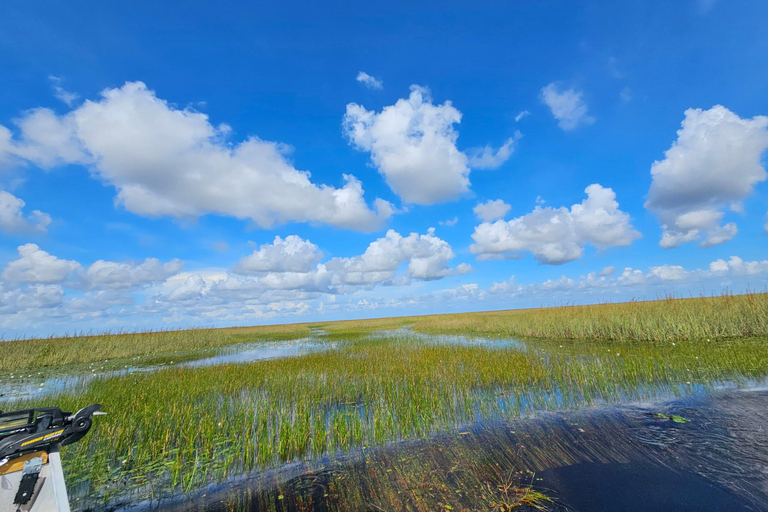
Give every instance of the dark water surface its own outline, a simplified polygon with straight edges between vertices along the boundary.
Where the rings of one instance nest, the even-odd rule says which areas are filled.
[[[588,512],[768,511],[768,392],[763,385],[744,389],[720,389],[666,402],[627,405],[560,414],[547,414],[534,419],[476,425],[456,435],[442,435],[426,441],[407,441],[375,449],[364,449],[341,458],[313,464],[295,464],[268,474],[241,478],[159,504],[139,504],[120,510],[155,510],[167,512],[209,512],[278,510],[343,511],[513,510],[502,507],[514,501],[511,489],[531,486],[552,498],[549,510]]]

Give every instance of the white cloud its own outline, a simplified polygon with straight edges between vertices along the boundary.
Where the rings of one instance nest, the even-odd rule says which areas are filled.
[[[456,225],[459,220],[457,215],[453,218],[448,220],[443,221],[439,221],[439,224],[442,226],[452,227]]]
[[[233,268],[234,273],[246,275],[253,275],[265,272],[310,272],[322,258],[323,254],[316,245],[295,235],[290,235],[283,239],[277,235],[272,244],[265,244],[248,256],[240,260]]]
[[[499,199],[497,200],[488,200],[482,203],[477,204],[473,209],[473,211],[480,220],[487,222],[496,220],[504,217],[510,210],[512,206]]]
[[[47,310],[58,307],[63,304],[65,297],[63,289],[59,285],[43,284],[36,284],[20,289],[4,290],[0,291],[0,316],[13,315],[23,311],[33,311],[45,314]],[[2,323],[6,325],[7,318]]]
[[[530,112],[526,110],[523,110],[515,116],[515,122],[519,122],[520,121],[527,116],[530,115]]]
[[[689,273],[681,266],[677,265],[662,265],[658,266],[650,267],[648,275],[651,277],[656,277],[663,281],[677,281],[685,279]]]
[[[18,247],[19,259],[9,262],[1,275],[4,281],[26,283],[61,283],[72,272],[82,267],[77,261],[60,259],[39,248],[36,244],[28,243]]]
[[[363,106],[353,103],[348,104],[343,121],[343,128],[350,141],[358,150],[370,152],[372,162],[383,176],[391,189],[407,203],[426,205],[453,200],[469,191],[469,168],[496,168],[509,158],[513,151],[514,142],[520,135],[510,138],[498,151],[488,147],[471,150],[471,159],[456,147],[458,133],[454,126],[461,121],[462,115],[449,101],[434,105],[428,88],[412,85],[409,99],[400,99],[393,105],[387,106],[380,112],[366,110]]]
[[[89,286],[95,288],[128,288],[162,281],[179,272],[185,264],[177,258],[165,263],[155,258],[148,258],[143,263],[128,262],[120,262],[99,260],[90,265],[85,273],[85,278]]]
[[[729,260],[718,259],[710,264],[709,269],[713,274],[721,275],[730,273],[739,276],[753,276],[768,273],[768,260],[756,261],[750,261],[746,262],[737,256],[731,256]]]
[[[25,205],[23,200],[6,191],[0,191],[0,230],[7,233],[46,232],[48,226],[51,222],[51,216],[38,210],[33,210],[29,215],[25,217],[22,211]]]
[[[620,210],[613,191],[598,184],[592,184],[586,188],[587,198],[569,209],[565,207],[557,208],[536,206],[531,213],[508,221],[484,222],[476,227],[472,237],[475,242],[470,248],[471,253],[479,255],[478,259],[493,259],[515,255],[518,251],[530,251],[539,263],[556,265],[575,260],[582,256],[584,247],[590,244],[601,250],[610,247],[628,245],[641,236],[631,225],[629,215]]]
[[[51,75],[50,74],[49,79],[53,85],[55,97],[63,102],[70,107],[79,99],[79,95],[75,93],[69,92],[65,90],[61,87],[61,78]]]
[[[343,228],[365,231],[378,230],[394,211],[390,203],[377,198],[374,211],[364,202],[362,184],[351,175],[343,175],[345,183],[341,188],[311,183],[309,172],[296,170],[287,158],[290,148],[283,144],[252,137],[232,145],[226,140],[231,130],[225,125],[213,126],[206,115],[189,109],[179,109],[159,98],[141,82],[128,82],[122,87],[103,91],[101,99],[86,102],[61,118],[46,108],[29,111],[18,123],[21,135],[17,142],[9,138],[7,129],[0,131],[0,149],[6,152],[5,158],[20,158],[44,167],[68,163],[90,163],[94,175],[118,189],[117,202],[133,213],[151,217],[166,216],[185,218],[216,214],[251,220],[263,228],[286,222],[319,222]]]
[[[510,158],[514,150],[514,145],[517,140],[522,137],[519,131],[514,136],[508,139],[498,150],[494,150],[491,146],[487,145],[482,148],[473,148],[467,151],[469,155],[469,159],[468,166],[474,169],[495,169],[499,167]]]
[[[366,87],[370,89],[379,90],[383,88],[383,83],[381,80],[374,77],[360,70],[356,78],[357,81],[363,83]]]
[[[456,268],[456,274],[459,275],[463,275],[474,271],[471,265],[466,263],[460,263]]]
[[[599,272],[599,276],[603,277],[607,277],[613,275],[616,271],[616,267],[612,266],[606,266]]]
[[[18,159],[30,162],[43,168],[50,168],[58,165],[71,164],[83,164],[89,162],[89,158],[77,137],[75,120],[70,116],[59,117],[52,110],[44,108],[38,108],[27,111],[21,118],[14,121],[20,131],[20,139],[16,141],[11,141],[10,154]]]
[[[550,109],[560,128],[566,131],[573,130],[580,126],[592,125],[596,119],[588,114],[588,108],[582,97],[582,93],[572,89],[561,91],[555,83],[551,83],[541,89],[541,99]]]
[[[657,215],[664,229],[659,246],[666,248],[672,248],[704,237],[701,246],[706,247],[723,243],[733,238],[738,231],[735,223],[720,224],[727,207],[733,207],[750,196],[756,184],[767,179],[761,159],[768,146],[768,116],[757,116],[751,119],[742,119],[725,107],[718,105],[708,110],[696,109],[686,110],[681,129],[677,131],[678,138],[666,152],[664,160],[654,162],[651,168],[652,182],[645,207]]]
[[[396,271],[400,265],[407,263],[408,276],[415,279],[430,280],[450,275],[452,271],[446,264],[455,256],[448,243],[434,235],[431,228],[428,233],[421,235],[413,233],[405,237],[390,229],[385,236],[371,243],[362,255],[349,258],[333,258],[326,265],[327,269],[337,275],[337,280],[343,284],[367,284],[394,279]]]
[[[380,113],[369,111],[360,105],[348,103],[343,123],[345,132],[357,149],[370,152],[372,160],[392,190],[408,203],[431,204],[455,199],[469,189],[469,176],[468,157],[456,147],[457,133],[453,126],[461,120],[461,113],[448,101],[440,105],[433,105],[428,88],[413,85],[408,99],[400,99],[393,105],[385,107]]]

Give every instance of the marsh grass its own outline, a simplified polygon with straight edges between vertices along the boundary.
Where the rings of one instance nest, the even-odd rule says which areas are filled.
[[[408,324],[421,333],[535,338],[657,341],[707,339],[748,336],[768,336],[768,293],[752,293],[733,295],[727,293],[716,297],[688,298],[668,297],[655,301],[486,312],[346,321],[229,328],[77,336],[0,342],[0,372],[68,366],[115,359],[129,360],[137,358],[141,364],[153,364],[171,358],[175,353],[211,350],[248,341],[289,340],[309,336],[318,328],[326,332],[319,340],[359,338],[377,330],[398,328]]]
[[[85,403],[99,402],[108,413],[86,440],[64,450],[68,480],[84,496],[106,500],[130,488],[144,498],[186,491],[237,474],[274,468],[287,462],[333,456],[364,446],[379,446],[396,441],[455,431],[476,422],[515,418],[544,411],[572,409],[597,404],[682,395],[714,382],[760,378],[768,374],[768,355],[763,338],[737,339],[726,342],[682,341],[674,343],[625,343],[618,352],[615,342],[581,342],[580,347],[534,342],[527,351],[428,343],[428,339],[404,336],[363,338],[349,343],[344,350],[310,354],[295,358],[199,369],[170,368],[152,374],[134,375],[93,382],[82,395],[57,397],[56,403],[73,409]]]
[[[243,341],[293,339],[310,335],[318,328],[326,332],[316,341],[344,341],[343,349],[312,353],[298,357],[205,368],[175,368],[92,381],[85,390],[55,397],[56,405],[73,410],[96,401],[108,412],[84,441],[64,448],[65,469],[72,494],[83,506],[116,501],[121,495],[152,499],[194,489],[239,474],[264,471],[291,462],[334,457],[356,449],[457,431],[477,423],[610,403],[683,395],[719,382],[764,378],[768,373],[768,294],[749,294],[732,296],[528,310],[248,328],[166,332],[7,342],[0,344],[0,371],[43,364],[58,368],[106,362],[163,360],[183,354],[190,359]],[[422,333],[528,338],[525,351],[486,343],[454,345],[432,342],[429,336],[412,336],[405,330],[371,333],[408,325]],[[52,400],[11,404],[16,407],[49,405]]]

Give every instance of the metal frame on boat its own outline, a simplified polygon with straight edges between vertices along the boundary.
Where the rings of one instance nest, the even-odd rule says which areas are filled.
[[[58,447],[76,442],[85,436],[91,428],[93,415],[102,415],[99,404],[93,404],[73,414],[56,407],[20,410],[0,414],[0,512],[70,512],[70,507]]]

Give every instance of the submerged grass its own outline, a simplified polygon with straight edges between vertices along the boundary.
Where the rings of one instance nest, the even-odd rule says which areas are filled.
[[[64,450],[68,480],[81,495],[105,501],[131,487],[144,498],[195,489],[201,485],[244,472],[264,470],[291,461],[312,459],[346,452],[356,447],[384,445],[388,442],[428,436],[486,420],[513,418],[543,410],[560,410],[604,402],[651,399],[662,394],[684,394],[709,383],[768,375],[768,353],[765,339],[740,339],[727,342],[685,341],[661,344],[625,343],[618,351],[616,343],[583,343],[585,350],[574,355],[575,347],[533,343],[527,351],[480,346],[451,346],[405,336],[399,337],[373,337],[350,343],[343,351],[316,353],[289,359],[198,369],[168,369],[152,374],[134,375],[93,382],[82,396],[59,396],[57,403],[73,409],[85,403],[100,402],[109,413],[87,439]]]

